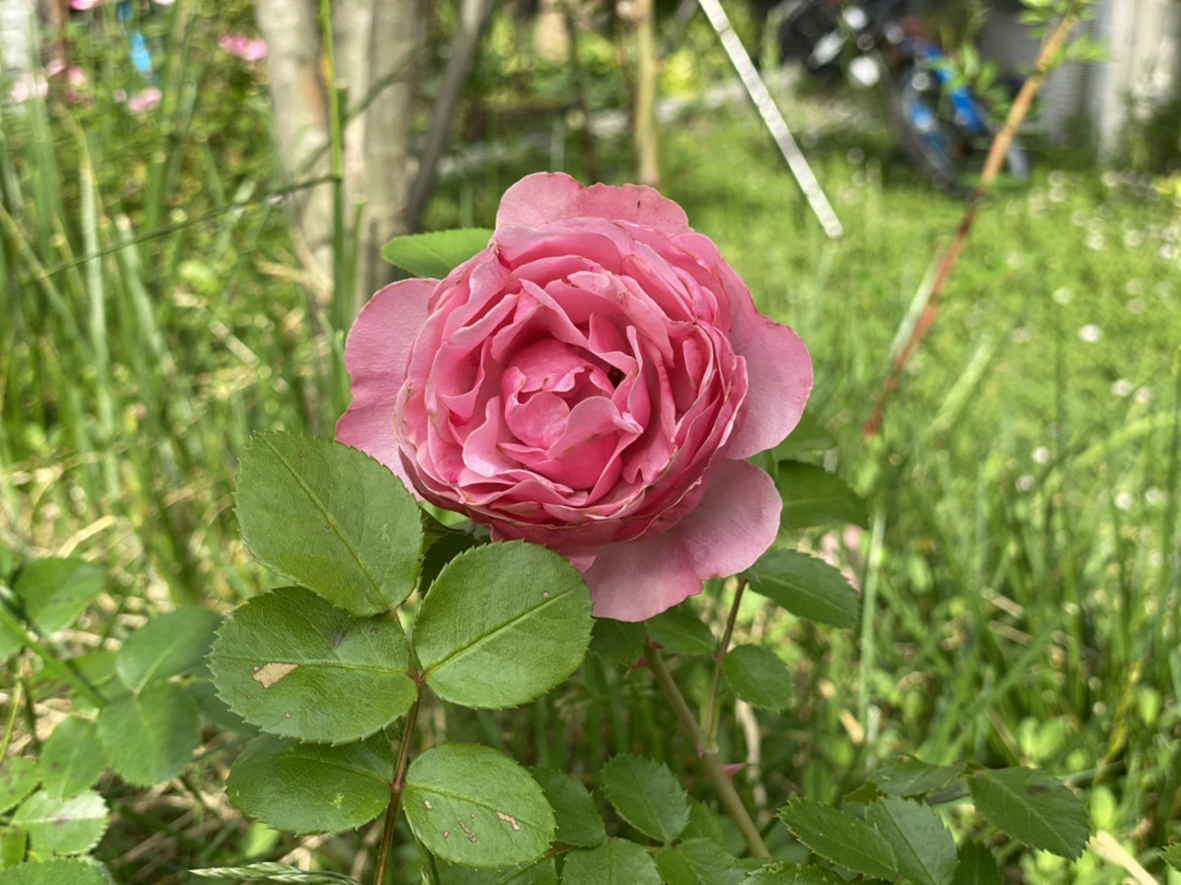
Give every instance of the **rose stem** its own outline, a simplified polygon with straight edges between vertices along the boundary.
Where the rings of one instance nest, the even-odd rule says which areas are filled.
[[[646,654],[647,663],[668,700],[682,726],[692,739],[703,761],[705,769],[727,813],[738,827],[753,856],[770,859],[771,855],[751,817],[716,754],[707,748],[705,739],[690,708],[672,678],[658,650],[650,644]]]
[[[717,709],[723,663],[729,647],[740,604],[747,582],[746,578],[739,578],[722,640],[715,655],[715,666],[710,689],[703,712],[702,729],[711,749],[715,746]]]
[[[862,430],[863,439],[877,436],[887,404],[899,386],[903,370],[938,316],[940,298],[964,248],[975,221],[977,213],[998,173],[1018,130],[1045,78],[1055,63],[1059,52],[1078,19],[1085,0],[1076,0],[1070,6],[1053,33],[1043,42],[1032,73],[1022,86],[1012,105],[1004,126],[994,137],[982,172],[949,246],[942,256],[926,306],[905,344],[898,353],[871,413]]]
[[[413,740],[421,698],[421,685],[418,685],[418,692],[408,714],[391,785],[391,801],[388,808],[379,853],[374,885],[384,885],[400,799],[405,787],[404,779],[408,763],[410,746]],[[412,671],[411,676],[418,683],[418,674]]]

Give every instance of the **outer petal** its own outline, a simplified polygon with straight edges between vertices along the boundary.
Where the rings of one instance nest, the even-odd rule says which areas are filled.
[[[699,505],[667,532],[650,539],[604,546],[596,551],[593,564],[584,572],[594,603],[594,616],[626,621],[643,621],[701,592],[704,579],[733,575],[752,565],[773,543],[778,532],[782,501],[771,478],[759,468],[743,461],[724,461],[719,464]]]
[[[404,471],[393,429],[394,410],[398,393],[405,379],[411,346],[427,319],[427,301],[438,284],[435,280],[413,279],[394,283],[377,292],[357,317],[347,339],[345,353],[346,367],[352,379],[352,403],[337,425],[336,440],[366,452],[390,468],[410,490],[414,488]]]
[[[727,457],[737,459],[746,458],[776,445],[784,440],[799,422],[813,385],[813,368],[807,349],[792,329],[759,314],[736,306],[731,343],[736,353],[745,358],[749,388],[745,416],[726,452]]]
[[[509,188],[501,198],[496,221],[496,228],[512,226],[535,227],[569,219],[590,217],[607,219],[613,222],[628,222],[657,230],[671,237],[690,232],[687,216],[679,205],[646,186],[628,185],[618,187],[599,184],[586,188],[565,173],[537,173],[525,177]]]

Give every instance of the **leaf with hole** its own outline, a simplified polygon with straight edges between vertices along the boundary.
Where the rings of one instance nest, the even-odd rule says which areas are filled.
[[[792,676],[783,660],[770,649],[754,645],[741,645],[730,649],[723,661],[722,671],[726,682],[738,697],[755,707],[775,711],[782,710],[790,704],[793,692]]]
[[[953,838],[935,809],[922,803],[897,797],[889,797],[867,806],[866,818],[891,845],[899,872],[904,879],[917,885],[950,885],[957,863],[956,846]]]
[[[625,821],[644,834],[665,843],[671,843],[688,825],[690,814],[687,794],[673,773],[663,764],[643,757],[621,754],[611,759],[602,770],[602,788],[606,797]]]
[[[381,252],[383,259],[417,277],[442,280],[447,277],[454,268],[476,255],[487,247],[494,231],[483,229],[454,229],[445,231],[400,236],[383,245]]]
[[[688,604],[682,604],[659,614],[645,622],[649,637],[670,654],[683,655],[713,655],[717,644],[712,632]]]
[[[109,885],[110,880],[94,865],[85,861],[76,859],[56,859],[45,862],[26,862],[5,870],[0,870],[0,885]]]
[[[851,870],[875,879],[893,881],[897,874],[896,860],[890,844],[874,826],[814,800],[798,797],[779,810],[778,815],[799,841],[816,853]]]
[[[314,742],[340,744],[364,739],[408,711],[418,692],[409,674],[409,650],[400,624],[394,616],[352,617],[304,588],[286,587],[255,597],[233,612],[222,628],[210,654],[210,667],[220,696],[236,714],[269,733]]]
[[[51,635],[72,624],[103,587],[105,582],[105,573],[98,567],[77,559],[45,558],[29,562],[18,574],[12,589],[19,608],[16,612],[43,634]],[[0,625],[0,661],[16,652],[22,646],[16,636]]]
[[[566,679],[583,662],[593,624],[590,594],[580,573],[559,555],[543,547],[516,541],[485,545],[461,554],[445,566],[422,604],[415,621],[412,641],[427,684],[444,700],[472,708],[503,709],[531,701]]]
[[[106,829],[108,821],[107,807],[98,792],[88,791],[69,799],[54,798],[41,790],[29,798],[15,813],[12,820],[28,833],[30,851],[42,857],[85,853],[97,845]]]
[[[116,670],[123,684],[133,692],[140,692],[150,680],[170,678],[196,669],[202,665],[221,622],[220,616],[208,610],[197,607],[186,607],[156,617],[130,635],[124,643],[116,659]]]
[[[567,854],[562,879],[562,885],[661,885],[661,877],[655,862],[649,853],[641,846],[625,839],[611,838],[597,847],[590,849],[577,849]]]
[[[554,811],[557,826],[555,841],[563,844],[584,847],[592,847],[603,841],[606,836],[604,823],[587,788],[578,780],[566,773],[542,768],[531,769],[531,774],[541,786],[547,799]]]
[[[275,829],[301,834],[342,832],[355,829],[376,818],[389,806],[394,757],[389,741],[380,734],[365,741],[337,747],[284,740],[270,735],[262,735],[249,743],[234,763],[226,785],[226,796],[240,811]]]
[[[860,597],[839,571],[821,560],[796,551],[774,550],[760,558],[747,573],[752,590],[768,598],[798,617],[840,628],[849,628],[856,625],[860,611]]]
[[[139,695],[129,695],[109,704],[100,711],[97,722],[97,734],[101,746],[114,771],[127,782],[139,786],[150,786],[167,781],[178,775],[191,761],[193,751],[200,745],[200,717],[196,702],[186,688],[169,682],[153,681]]]
[[[784,502],[781,518],[781,526],[786,529],[803,528],[835,522],[855,524],[864,528],[868,526],[868,511],[866,503],[843,480],[816,465],[787,459],[778,463],[776,483]]]
[[[964,841],[957,850],[958,861],[952,885],[1003,885],[1004,879],[993,853],[984,845],[971,841]]]
[[[434,854],[451,862],[477,868],[490,868],[529,863],[543,856],[554,837],[555,817],[540,785],[520,765],[493,749],[476,744],[445,743],[432,747],[413,760],[406,773],[403,808],[414,835]]]
[[[0,813],[13,808],[34,792],[41,782],[41,774],[38,760],[31,757],[14,757],[0,761]]]
[[[706,839],[684,840],[675,847],[665,847],[657,853],[655,860],[663,881],[669,885],[742,885],[746,876],[734,857],[718,847],[716,843]]]
[[[256,433],[243,456],[238,480],[237,513],[246,547],[263,564],[295,580],[329,602],[357,615],[373,615],[399,605],[413,591],[418,577],[423,537],[418,505],[399,479],[385,466],[354,448],[290,433]]]
[[[1086,810],[1076,796],[1056,778],[1034,770],[1017,767],[981,771],[969,778],[968,787],[977,809],[989,822],[1020,842],[1072,860],[1081,855],[1089,836]]]
[[[99,741],[95,722],[72,715],[60,722],[42,746],[41,768],[45,791],[55,798],[68,798],[93,786],[108,768],[109,763]]]

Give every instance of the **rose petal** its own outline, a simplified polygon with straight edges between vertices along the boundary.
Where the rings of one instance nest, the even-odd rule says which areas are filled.
[[[547,224],[573,218],[603,218],[615,222],[629,222],[658,230],[671,237],[691,231],[687,217],[680,206],[646,186],[626,185],[618,188],[600,184],[586,188],[564,173],[538,173],[525,177],[508,189],[502,197],[496,220],[497,228],[508,226],[540,227]]]
[[[777,536],[782,502],[771,478],[759,468],[743,461],[723,461],[718,465],[698,506],[663,534],[623,544],[613,544],[598,548],[592,565],[583,573],[591,590],[595,616],[627,621],[643,621],[701,592],[704,579],[733,575],[749,567],[771,546]]]
[[[433,280],[412,279],[395,283],[382,289],[370,300],[355,321],[346,341],[345,363],[352,380],[352,403],[337,424],[336,435],[338,441],[364,451],[391,469],[413,492],[413,486],[404,470],[393,428],[394,411],[398,392],[404,382],[411,346],[427,319],[427,302],[436,284]]]

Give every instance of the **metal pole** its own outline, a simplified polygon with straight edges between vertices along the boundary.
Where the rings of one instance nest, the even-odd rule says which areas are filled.
[[[809,204],[829,237],[835,239],[843,236],[843,228],[819,183],[794,139],[783,117],[758,73],[718,0],[697,0],[720,39],[745,88],[779,147],[784,158],[804,193]]]

